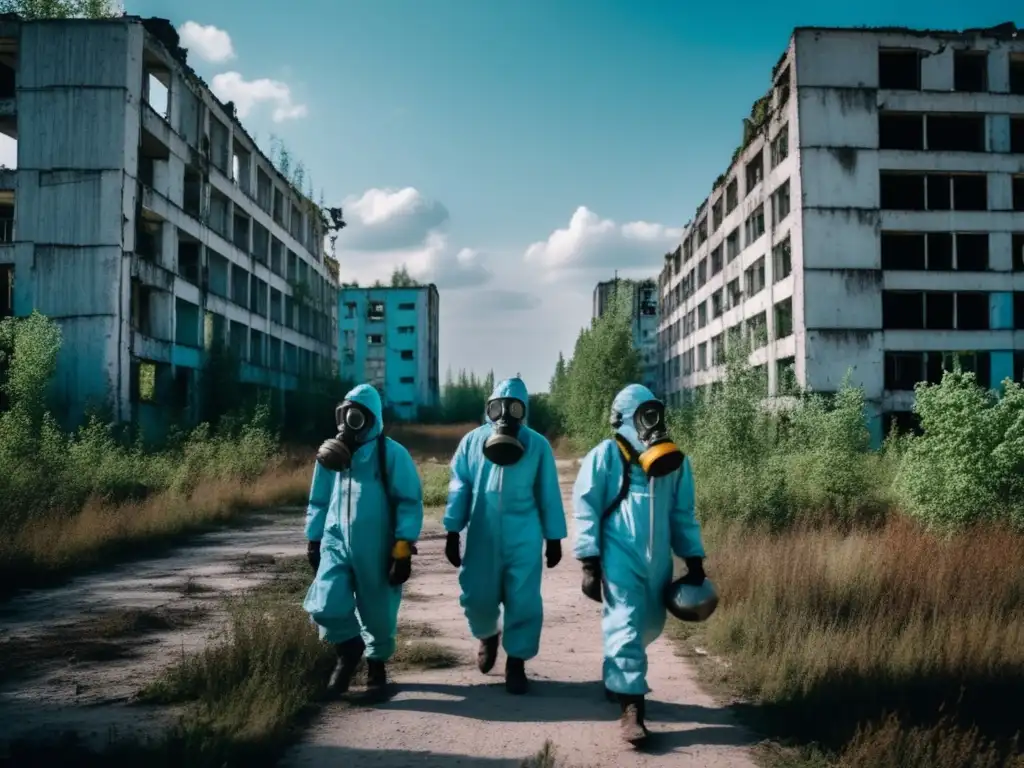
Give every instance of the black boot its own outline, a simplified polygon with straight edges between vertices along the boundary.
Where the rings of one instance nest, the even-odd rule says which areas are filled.
[[[517,695],[521,695],[526,693],[528,689],[528,682],[525,671],[525,664],[524,660],[512,657],[508,657],[506,661],[505,680],[506,691],[511,694]]]
[[[607,701],[611,703],[615,703],[618,702],[618,695],[605,686],[604,689],[604,696]]]
[[[490,637],[480,640],[477,656],[477,664],[479,671],[485,674],[489,673],[493,668],[496,662],[500,639],[500,632]]]
[[[636,745],[644,741],[648,735],[645,723],[645,701],[643,696],[629,695],[620,694],[618,697],[622,711],[620,719],[620,734],[622,739],[629,744]]]
[[[385,662],[373,660],[367,660],[367,687],[378,689],[385,687],[387,684],[387,674]]]
[[[338,659],[328,682],[327,691],[330,696],[337,696],[347,692],[360,662],[366,645],[360,636],[335,646]]]

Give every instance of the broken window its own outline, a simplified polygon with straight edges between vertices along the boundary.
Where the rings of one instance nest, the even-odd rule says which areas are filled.
[[[707,280],[707,256],[698,263],[697,270],[697,286],[699,288],[706,284]]]
[[[956,253],[956,269],[960,271],[986,271],[989,267],[989,233],[959,233],[955,235]]]
[[[719,334],[711,338],[710,342],[711,346],[711,366],[717,366],[725,363],[725,347],[723,334]]]
[[[130,321],[133,328],[145,336],[151,336],[152,294],[153,288],[144,284],[137,278],[132,278],[131,287]]]
[[[1024,176],[1015,176],[1012,180],[1012,207],[1014,211],[1024,211]]]
[[[257,188],[256,201],[260,208],[269,213],[272,208],[272,193],[273,189],[270,176],[261,168],[257,167]]]
[[[765,266],[764,257],[761,257],[749,268],[744,272],[745,282],[745,292],[748,298],[753,297],[765,287]]]
[[[900,90],[921,90],[921,55],[918,49],[891,49],[879,51],[878,59],[879,81],[878,85],[879,89]]]
[[[790,93],[790,68],[788,64],[780,74],[776,84],[777,109],[780,109],[786,105],[789,99]]]
[[[229,173],[229,164],[231,160],[229,144],[229,137],[230,133],[228,127],[218,119],[211,115],[209,123],[211,160],[215,166],[226,175]]]
[[[346,315],[345,316],[346,319],[351,319],[355,318],[356,306],[357,308],[356,302],[345,302]]]
[[[403,302],[398,305],[398,309],[404,311],[415,310],[415,303],[411,302]]]
[[[162,256],[163,234],[164,221],[138,217],[136,236],[135,253],[141,257],[154,262],[160,262]]]
[[[400,351],[400,356],[402,360],[414,360],[414,351],[410,349],[406,349]]]
[[[143,99],[153,110],[157,114],[166,120],[170,118],[170,96],[171,72],[163,66],[145,65],[143,85]]]
[[[719,289],[713,293],[711,297],[712,319],[716,319],[722,315],[724,311],[723,300],[723,290]]]
[[[200,219],[201,217],[202,178],[198,170],[190,168],[185,168],[183,176],[183,209],[185,213],[194,218]]]
[[[201,251],[201,246],[198,241],[190,238],[182,231],[178,229],[177,270],[179,275],[184,279],[194,284],[198,285],[200,281]]]
[[[1020,54],[1011,54],[1009,61],[1009,86],[1011,94],[1020,95],[1024,95],[1024,55]]]
[[[790,182],[787,180],[776,189],[772,196],[772,214],[773,226],[777,226],[787,217],[790,212]]]
[[[777,282],[789,276],[792,271],[790,238],[788,235],[782,242],[773,247],[772,255],[773,257],[773,282]]]
[[[726,251],[726,258],[728,264],[737,258],[741,251],[739,226],[728,234],[725,241]]]
[[[384,320],[385,316],[385,304],[381,301],[372,301],[368,303],[367,314],[367,320],[370,322],[380,322]]]
[[[273,336],[268,336],[268,367],[274,370],[281,370],[282,360],[281,348],[282,340]]]
[[[775,168],[788,157],[789,141],[788,124],[784,124],[780,129],[778,133],[771,143],[771,168]]]
[[[1024,381],[1024,351],[1014,353],[1014,372],[1013,377],[1014,381],[1019,382]]]
[[[371,346],[378,346],[383,345],[383,334],[367,334],[367,344]]]
[[[927,292],[924,297],[925,307],[925,328],[935,330],[950,330],[955,329],[955,294],[951,292]]]
[[[1013,295],[1013,306],[1014,330],[1024,330],[1024,291],[1016,291]],[[1014,380],[1021,381],[1021,379],[1018,375]]]
[[[724,216],[723,215],[723,201],[721,197],[712,207],[713,231],[717,231],[722,224]]]
[[[762,180],[764,175],[763,152],[758,152],[758,154],[746,164],[745,170],[746,194],[749,195],[753,190]]]
[[[925,380],[925,352],[906,352],[886,351],[884,357],[884,389],[892,391],[913,391],[917,383]]]
[[[888,150],[924,150],[924,115],[878,112],[879,149]]]
[[[795,369],[795,357],[791,356],[776,361],[776,370],[777,378],[776,389],[777,395],[782,396],[793,395],[797,394],[799,389]]]
[[[292,204],[291,207],[289,223],[289,232],[295,240],[301,242],[302,234],[302,228],[303,222],[301,210],[296,205]]]
[[[929,174],[927,178],[927,210],[936,211],[984,211],[988,208],[987,177],[983,174]]]
[[[251,252],[256,261],[264,265],[268,264],[269,256],[269,247],[270,235],[268,230],[258,222],[253,221],[252,226],[252,239]]]
[[[767,344],[767,312],[762,312],[748,319],[745,324],[747,335],[747,341],[752,351]]]
[[[14,264],[0,264],[0,318],[10,317],[14,315]]]
[[[763,203],[755,209],[746,220],[744,225],[745,227],[746,245],[749,246],[762,236],[765,230]]]
[[[696,371],[707,370],[707,343],[700,343],[697,348],[697,360]]]
[[[251,275],[251,295],[250,303],[252,311],[265,318],[268,313],[268,284],[254,275]]]
[[[1011,153],[1020,154],[1024,154],[1024,117],[1015,117],[1010,119],[1010,149]]]
[[[250,341],[249,362],[260,367],[264,364],[264,334],[256,329],[251,329],[250,334]]]
[[[786,338],[793,334],[793,322],[792,299],[788,298],[774,305],[774,336],[777,341]]]
[[[953,234],[946,232],[932,232],[927,235],[928,257],[927,270],[932,271],[949,271],[954,269],[954,243]]]
[[[710,253],[711,276],[715,276],[721,272],[724,266],[723,255],[723,247],[720,245]]]
[[[700,304],[697,309],[698,328],[704,328],[707,324],[708,319],[707,314],[707,302],[705,301]]]
[[[969,114],[951,115],[943,115],[929,114],[927,121],[927,143],[929,151],[947,151],[986,152],[985,132],[986,120],[985,115]]]
[[[739,306],[742,302],[742,292],[739,278],[736,278],[728,283],[726,287],[727,295],[727,307],[732,308]]]
[[[250,239],[251,221],[248,216],[236,212],[233,217],[233,244],[245,254],[249,254],[251,242]]]
[[[925,244],[926,238],[923,233],[882,232],[880,236],[881,266],[883,270],[899,270],[903,271],[922,270],[926,268]]]
[[[989,303],[987,292],[956,292],[956,312],[955,325],[958,330],[988,330],[990,323]]]
[[[954,90],[964,92],[984,92],[988,90],[987,79],[987,52],[981,51],[954,51]]]
[[[249,273],[243,268],[236,264],[231,265],[231,301],[247,309],[249,305],[248,297],[249,281]]]
[[[881,171],[880,176],[880,209],[885,210],[925,210],[925,191],[924,174],[918,173],[906,173]]]
[[[235,141],[233,145],[232,158],[232,177],[236,184],[246,195],[251,196],[252,192],[251,177],[251,154],[239,142]]]
[[[415,377],[411,376],[404,376],[400,378],[400,383],[405,384],[410,384],[410,385],[415,383]]]
[[[1011,269],[1015,272],[1024,272],[1024,233],[1016,233],[1012,235],[1012,264]]]
[[[282,295],[281,291],[275,288],[270,288],[269,305],[270,321],[280,324],[282,321]]]
[[[136,401],[142,403],[153,403],[156,399],[156,379],[157,367],[156,363],[140,360],[137,364],[136,368],[135,387]]]
[[[929,358],[940,358],[943,371],[954,371],[958,365],[962,372],[975,374],[976,383],[987,390],[991,385],[991,370],[990,353],[986,351],[980,352],[927,352]]]
[[[920,291],[883,291],[882,302],[882,319],[883,329],[904,330],[919,330],[924,328],[924,293]]]
[[[403,334],[407,335],[415,333],[415,326],[401,326],[397,329],[399,334]]]
[[[708,240],[707,218],[703,218],[697,225],[697,245],[698,247]]]
[[[689,261],[693,254],[692,241],[691,237],[687,237],[683,243],[683,261],[684,263]]]
[[[726,200],[726,214],[730,213],[738,206],[738,180],[734,177],[728,184],[726,188],[725,198]]]
[[[229,227],[228,198],[216,190],[211,188],[209,201],[208,224],[213,231],[225,238],[229,237]]]

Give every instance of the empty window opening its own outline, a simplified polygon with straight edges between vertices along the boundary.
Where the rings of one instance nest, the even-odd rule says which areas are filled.
[[[144,284],[137,278],[133,278],[131,285],[131,296],[130,315],[132,327],[143,335],[150,336],[152,332],[152,296],[153,288]]]
[[[1014,330],[1024,330],[1024,291],[1016,291],[1013,296],[1013,304]],[[1015,380],[1021,381],[1019,375]]]
[[[1020,117],[1016,117],[1010,119],[1010,152],[1018,154],[1024,154],[1024,118]]]
[[[883,270],[917,271],[926,269],[926,236],[921,233],[882,232],[880,236],[881,265]]]
[[[722,315],[724,311],[724,303],[723,305],[724,294],[723,289],[714,292],[711,297],[712,319],[716,319]]]
[[[1009,81],[1010,93],[1017,95],[1024,95],[1024,55],[1020,54],[1011,54],[1009,62]]]
[[[405,349],[400,351],[400,356],[402,360],[414,360],[414,351],[409,349]]]
[[[250,238],[251,222],[248,216],[236,212],[233,217],[233,241],[234,245],[246,254],[249,254],[251,242]]]
[[[707,259],[706,257],[698,263],[697,270],[697,286],[699,288],[706,284],[707,280]]]
[[[415,310],[415,303],[411,302],[403,302],[398,305],[398,309],[404,311]]]
[[[139,216],[136,234],[135,253],[143,258],[156,262],[161,261],[163,240],[163,220],[151,219]]]
[[[795,369],[795,357],[791,357],[783,358],[776,361],[776,391],[779,396],[793,395],[797,394],[799,389]]]
[[[880,207],[884,210],[925,210],[925,186],[923,174],[905,173],[880,172]]]
[[[717,366],[724,364],[726,359],[725,352],[725,343],[723,333],[716,336],[712,337],[710,341],[711,357],[711,366]]]
[[[699,246],[708,240],[708,232],[707,219],[703,218],[697,225],[697,245]]]
[[[14,315],[14,264],[0,264],[0,318],[10,317]]]
[[[753,190],[763,179],[764,174],[763,153],[759,151],[756,156],[747,163],[745,168],[746,194],[749,195]]]
[[[708,319],[707,312],[707,302],[705,301],[700,304],[697,309],[698,328],[704,328],[707,324]]]
[[[924,122],[923,115],[880,112],[878,116],[879,148],[885,150],[924,150]]]
[[[725,198],[726,200],[726,212],[727,214],[733,211],[738,206],[738,180],[734,177],[728,184],[726,188]]]
[[[787,104],[790,96],[790,68],[788,64],[780,74],[775,86],[777,102],[777,108],[782,108]]]
[[[988,209],[987,178],[984,174],[930,174],[927,178],[927,210],[936,211],[983,211]]]
[[[696,371],[707,370],[707,343],[700,343],[697,348],[697,360]]]
[[[345,302],[345,307],[346,311],[345,318],[347,319],[351,319],[355,318],[356,314],[356,302]]]
[[[269,175],[261,168],[257,167],[257,171],[256,175],[257,181],[257,189],[256,200],[260,208],[269,213],[272,208],[272,183]]]
[[[916,385],[925,379],[925,352],[893,352],[885,352],[884,361],[884,389],[892,391],[913,391]]]
[[[1012,180],[1012,206],[1014,211],[1024,211],[1024,176],[1015,176]]]
[[[368,303],[367,314],[367,320],[371,322],[379,322],[384,320],[385,316],[385,307],[384,302],[378,301],[372,301]]]
[[[990,254],[988,233],[959,233],[955,235],[956,269],[960,271],[988,271]]]
[[[16,94],[17,75],[15,65],[16,61],[13,55],[0,61],[0,99],[8,99],[15,98]],[[17,41],[13,39],[8,39],[3,41],[2,45],[8,47],[17,46]]]
[[[711,272],[711,276],[715,276],[721,272],[724,266],[723,249],[721,245],[713,250],[710,255]]]
[[[1014,376],[1013,374],[1014,381],[1020,382],[1024,382],[1024,351],[1014,353]]]
[[[765,262],[764,257],[761,257],[749,268],[744,272],[746,294],[748,298],[754,296],[762,290],[765,286]]]
[[[981,51],[954,51],[954,90],[964,92],[984,92],[988,90],[987,79],[987,69],[988,61],[987,52]]]
[[[988,294],[984,292],[957,292],[956,297],[956,312],[955,325],[958,330],[989,330],[990,319]]]
[[[728,283],[726,287],[727,295],[727,304],[730,309],[738,306],[742,303],[742,291],[739,278],[736,278]]]
[[[400,326],[397,333],[406,335],[415,333],[415,326]]]
[[[1016,233],[1012,235],[1012,271],[1017,272],[1024,272],[1024,233]]]
[[[989,326],[988,293],[983,292],[961,292],[883,291],[883,330],[987,330]]]
[[[405,384],[415,384],[415,377],[411,376],[404,376],[400,378],[400,383]]]
[[[773,282],[778,282],[790,275],[792,271],[791,252],[790,239],[788,235],[783,241],[774,247],[772,252],[773,260]]]
[[[726,251],[726,257],[727,263],[730,263],[739,256],[741,249],[739,228],[737,227],[728,234],[725,241]]]
[[[774,336],[776,340],[786,338],[793,334],[793,322],[792,299],[788,298],[774,305]]]
[[[724,216],[723,211],[723,200],[720,198],[712,207],[712,222],[713,230],[717,231],[722,224]]]
[[[183,209],[185,213],[194,218],[199,219],[201,216],[201,205],[202,177],[198,170],[190,168],[185,168],[183,180]]]
[[[774,168],[786,159],[789,153],[789,143],[788,124],[782,126],[778,133],[771,143],[771,167]]]
[[[746,243],[748,246],[752,244],[764,234],[765,230],[764,208],[763,204],[758,206],[745,222],[745,227]]]
[[[747,340],[752,350],[763,347],[767,342],[767,312],[762,312],[750,318],[745,322],[745,326],[747,334]]]
[[[243,268],[237,265],[232,265],[231,270],[231,300],[240,306],[248,308],[249,304],[248,289],[249,291],[249,273]]]
[[[775,190],[772,196],[772,214],[773,226],[776,226],[784,220],[790,213],[790,182],[787,180]]]
[[[927,235],[928,259],[927,269],[931,271],[951,271],[954,267],[954,239],[952,234],[947,232],[932,232]]]
[[[144,86],[144,100],[156,113],[165,119],[169,119],[169,110],[170,102],[169,98],[171,77],[169,70],[156,67],[147,67],[145,71]]]
[[[136,370],[136,385],[137,401],[141,403],[153,403],[156,399],[156,381],[157,367],[155,363],[144,361],[139,361]]]
[[[371,334],[367,335],[367,345],[374,346],[379,346],[383,345],[383,334]]]
[[[986,120],[984,115],[933,115],[927,117],[927,142],[929,151],[951,151],[986,152],[985,128]]]
[[[920,51],[913,49],[879,50],[878,64],[879,74],[879,88],[894,90],[921,90],[921,58]]]
[[[178,229],[177,270],[179,275],[184,279],[198,286],[200,279],[201,255],[201,247],[200,242],[189,237],[182,231]]]
[[[251,173],[251,155],[239,142],[234,142],[232,154],[232,178],[242,191],[251,196],[252,192]]]

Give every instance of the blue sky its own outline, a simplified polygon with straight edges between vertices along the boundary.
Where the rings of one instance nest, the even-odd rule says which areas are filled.
[[[686,3],[680,0],[299,0],[284,5],[260,0],[127,0],[128,13],[169,17],[191,43],[190,63],[208,82],[250,104],[242,120],[264,145],[271,133],[279,135],[309,170],[315,188],[332,204],[343,203],[351,226],[338,238],[343,275],[366,283],[401,262],[442,290],[441,365],[506,376],[521,372],[532,391],[545,390],[559,350],[570,353],[579,328],[588,321],[594,282],[619,274],[655,273],[665,252],[723,169],[741,137],[741,120],[769,85],[770,73],[795,25],[897,25],[950,28],[990,25],[1012,19],[1020,4],[1002,0],[983,3],[868,1],[853,3]]]

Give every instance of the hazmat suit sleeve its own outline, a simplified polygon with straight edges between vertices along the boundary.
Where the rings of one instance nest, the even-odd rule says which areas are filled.
[[[567,529],[564,508],[558,478],[557,466],[550,443],[538,435],[541,446],[541,453],[535,485],[535,496],[539,507],[544,540],[560,540],[567,537]]]
[[[448,490],[448,496],[443,523],[446,531],[453,533],[460,533],[468,524],[472,501],[473,483],[469,463],[469,447],[472,431],[462,439],[450,463],[450,480]]]
[[[395,508],[397,540],[415,543],[420,536],[423,520],[423,505],[422,484],[414,461],[408,451],[392,441],[387,452],[389,489]]]
[[[705,556],[700,527],[695,515],[695,494],[692,470],[688,456],[678,476],[674,503],[670,515],[671,546],[674,554],[680,558]]]
[[[604,441],[589,452],[583,460],[573,488],[573,512],[575,523],[575,533],[574,556],[579,560],[591,557],[598,557],[601,553],[601,516],[612,500],[608,490],[607,474],[609,465],[610,447],[615,445],[609,441]]]
[[[314,468],[312,483],[306,513],[305,535],[309,541],[320,541],[323,536],[328,510],[337,474],[323,467],[316,461]]]

